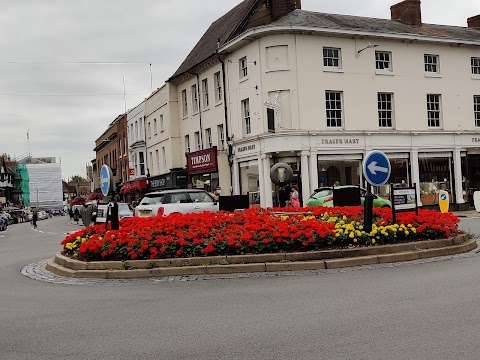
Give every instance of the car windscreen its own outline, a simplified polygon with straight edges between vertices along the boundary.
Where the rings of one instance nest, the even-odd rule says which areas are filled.
[[[142,200],[140,203],[140,205],[146,205],[163,204],[165,200],[165,195],[161,194],[154,194],[150,195],[146,195]]]
[[[119,211],[123,211],[127,212],[131,210],[130,209],[128,205],[129,204],[123,203],[118,203],[118,207]]]
[[[330,189],[325,189],[311,195],[311,198],[316,199],[317,199],[328,196],[332,194],[332,190]]]

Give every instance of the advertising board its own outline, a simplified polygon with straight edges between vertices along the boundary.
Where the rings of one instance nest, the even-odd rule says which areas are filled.
[[[416,207],[416,194],[414,188],[397,188],[399,189],[394,188],[392,195],[392,205],[396,211],[403,210],[414,210]]]

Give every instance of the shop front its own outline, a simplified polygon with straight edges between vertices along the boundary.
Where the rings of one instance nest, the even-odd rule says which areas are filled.
[[[139,179],[141,180],[136,180],[128,182],[124,182],[119,193],[123,196],[123,200],[128,203],[134,203],[132,202],[138,203],[142,199],[143,195],[149,191],[148,183],[146,179]]]
[[[188,179],[187,173],[185,169],[176,169],[178,170],[173,170],[169,173],[149,178],[149,191],[158,191],[172,189],[181,189],[187,187],[187,177]]]
[[[187,158],[187,187],[190,188],[204,189],[210,192],[212,192],[219,187],[219,175],[218,171],[217,148],[213,147],[208,149],[185,154]]]

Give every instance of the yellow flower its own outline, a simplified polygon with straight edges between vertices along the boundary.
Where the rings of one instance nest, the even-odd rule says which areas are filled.
[[[374,245],[376,244],[376,240],[374,239],[373,238],[371,242],[373,246]]]
[[[353,239],[355,236],[353,232],[352,232],[348,235],[350,236],[348,237]]]
[[[357,243],[357,239],[355,237],[353,240],[353,243]]]

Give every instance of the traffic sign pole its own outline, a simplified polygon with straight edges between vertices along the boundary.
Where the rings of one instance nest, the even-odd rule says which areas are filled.
[[[373,199],[374,195],[372,193],[372,185],[369,183],[367,183],[367,192],[365,196],[364,207],[364,224],[365,232],[369,233],[372,231],[373,215]]]
[[[373,200],[374,196],[372,193],[372,186],[379,186],[387,183],[391,172],[391,165],[389,159],[383,152],[374,150],[367,154],[363,162],[363,171],[367,184],[367,192],[365,196],[364,207],[364,225],[365,231],[369,233],[372,231],[373,213]]]

